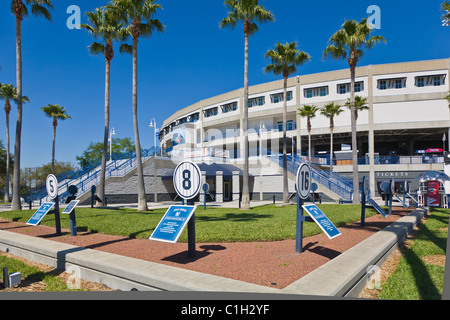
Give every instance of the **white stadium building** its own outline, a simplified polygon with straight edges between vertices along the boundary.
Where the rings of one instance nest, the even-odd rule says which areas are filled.
[[[444,171],[444,152],[449,150],[450,130],[450,111],[447,96],[450,90],[448,78],[450,70],[450,59],[435,60],[364,66],[356,68],[355,94],[366,99],[368,109],[359,112],[357,123],[358,158],[360,181],[364,175],[369,177],[371,194],[380,195],[379,183],[393,178],[402,187],[404,181],[412,182],[420,174],[429,170]],[[314,105],[319,108],[332,102],[343,106],[344,111],[334,119],[333,172],[329,172],[330,120],[319,113],[311,120],[311,143],[313,172],[321,193],[335,200],[349,197],[346,183],[352,175],[350,110],[344,106],[350,96],[350,69],[334,71],[288,78],[287,99],[287,148],[289,156],[290,192],[294,192],[294,173],[297,164],[307,159],[308,145],[308,134],[306,120],[298,115],[298,109],[304,105]],[[213,197],[217,201],[234,200],[239,190],[233,174],[238,174],[243,162],[241,157],[244,137],[240,132],[243,116],[243,88],[203,100],[180,110],[165,120],[159,134],[160,144],[165,154],[170,155],[172,159],[187,158],[205,165],[217,165],[219,175],[205,174],[205,180],[211,180]],[[248,129],[250,164],[250,190],[252,199],[265,199],[274,195],[281,198],[282,190],[280,160],[282,145],[283,80],[279,80],[249,87],[249,112]],[[220,168],[226,165],[231,166],[228,176]]]

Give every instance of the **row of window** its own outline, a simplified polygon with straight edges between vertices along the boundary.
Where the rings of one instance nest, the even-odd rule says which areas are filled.
[[[257,106],[261,106],[265,105],[265,97],[263,96],[252,98],[248,100],[248,107],[251,108]],[[222,113],[226,113],[231,112],[237,110],[237,102],[233,102],[223,105],[221,105],[220,108],[222,111]],[[276,103],[283,102],[284,98],[284,93],[278,93],[276,94],[271,94],[270,99],[272,104]],[[219,107],[214,107],[209,109],[203,110],[205,118],[218,115]],[[293,95],[292,91],[287,91],[286,95],[287,97],[287,101],[291,101],[293,99]]]
[[[415,76],[415,87],[437,86],[445,85],[446,74],[441,75]],[[377,82],[377,88],[380,90],[395,89],[401,89],[406,87],[407,77],[403,77],[401,78],[379,79]],[[310,88],[304,89],[304,95],[306,98],[310,98],[329,95],[329,86],[322,86],[320,87]],[[172,127],[187,122],[195,122],[199,120],[199,113],[195,113],[180,119],[172,124],[164,130],[167,133],[171,131]],[[261,106],[265,105],[265,97],[263,96],[248,99],[248,107],[251,108],[257,106]],[[223,105],[221,105],[222,113],[227,113],[237,110],[237,101]],[[337,84],[337,94],[345,94],[350,92],[350,83]],[[283,102],[284,98],[283,93],[270,94],[271,104]],[[215,107],[203,111],[205,118],[218,115],[219,107]],[[355,92],[357,93],[364,90],[364,81],[359,81],[355,83]],[[293,98],[293,91],[287,91],[287,101],[291,101]]]
[[[445,84],[445,75],[433,75],[431,76],[419,76],[415,77],[415,87],[436,86],[440,86]],[[396,89],[406,88],[406,76],[401,78],[381,79],[377,81],[377,87],[379,90]],[[306,98],[310,98],[329,95],[329,86],[323,86],[319,87],[311,88],[304,89],[304,95]],[[350,92],[350,83],[343,84],[338,84],[336,88],[337,88],[337,94],[345,94]],[[360,92],[364,90],[364,81],[360,81],[355,83],[355,92]]]

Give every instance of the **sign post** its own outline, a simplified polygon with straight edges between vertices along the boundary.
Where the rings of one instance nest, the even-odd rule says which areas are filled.
[[[187,206],[194,206],[194,199],[200,191],[201,183],[201,171],[197,164],[190,161],[181,161],[174,170],[173,179],[174,186],[177,193],[182,199],[186,201]],[[189,257],[196,257],[195,248],[195,215],[193,211],[187,224],[188,232],[188,253]]]
[[[308,197],[310,193],[311,179],[311,171],[309,165],[303,162],[299,167],[297,171],[296,181],[297,201],[296,231],[296,252],[300,253],[302,252],[303,224],[304,221],[313,221],[306,218],[310,218],[303,215],[303,204],[304,200]]]
[[[390,192],[389,209],[389,215],[393,214],[392,213],[392,203],[395,192],[395,180],[393,179],[390,180],[390,185],[391,189]]]
[[[54,208],[53,212],[55,217],[55,222],[56,234],[59,235],[61,234],[60,213],[59,209],[58,188],[58,182],[56,177],[52,174],[51,174],[47,176],[46,183],[46,188],[47,192],[50,197],[54,202]]]
[[[63,210],[62,214],[69,214],[70,224],[71,233],[72,237],[77,235],[76,223],[75,212],[75,206],[78,204],[79,200],[75,200],[75,194],[77,193],[78,189],[75,185],[72,185],[68,187],[68,191],[72,195],[67,198],[69,199],[70,197],[70,202],[67,207]]]
[[[209,190],[209,185],[208,183],[204,183],[202,186],[202,189],[204,193],[204,210],[206,210],[206,194]]]
[[[362,199],[361,214],[361,226],[363,227],[365,223],[365,213],[366,203],[370,189],[370,185],[369,178],[366,176],[364,176],[363,179]]]

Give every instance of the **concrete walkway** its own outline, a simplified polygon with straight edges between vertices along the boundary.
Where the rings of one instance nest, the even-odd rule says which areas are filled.
[[[419,208],[345,252],[319,268],[283,289],[277,289],[211,275],[100,251],[84,248],[40,238],[28,236],[0,230],[0,250],[6,252],[55,267],[61,270],[75,270],[82,279],[104,284],[114,289],[125,291],[135,290],[142,291],[178,291],[251,293],[275,295],[301,295],[331,297],[356,297],[367,281],[371,266],[380,265],[399,244],[401,244],[414,227],[429,211],[425,208]]]

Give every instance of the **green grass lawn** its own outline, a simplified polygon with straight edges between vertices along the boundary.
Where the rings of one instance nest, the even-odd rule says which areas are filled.
[[[196,233],[196,242],[203,242],[267,241],[290,239],[295,239],[296,227],[296,206],[282,206],[268,205],[245,210],[226,208],[207,208],[205,211],[201,205],[195,211]],[[76,222],[78,231],[87,231],[126,236],[133,238],[149,238],[167,209],[157,209],[146,212],[138,212],[132,209],[122,209],[76,208]],[[360,205],[341,205],[323,204],[318,206],[338,228],[348,223],[361,220]],[[37,209],[17,211],[0,212],[0,217],[25,223]],[[313,223],[304,223],[304,236],[308,236],[321,233],[320,227]],[[69,215],[61,214],[61,228],[70,228]],[[41,221],[42,225],[54,226],[54,217],[51,213]],[[187,242],[187,227],[180,237],[179,242]],[[374,209],[366,209],[366,218],[376,214]]]
[[[446,248],[450,210],[446,209],[432,209],[426,223],[422,225],[412,247],[406,250],[395,271],[389,278],[386,283],[382,285],[380,298],[385,299],[408,300],[440,300],[442,297],[443,284],[445,267],[432,264],[425,263],[423,258],[429,256],[446,254]]]

